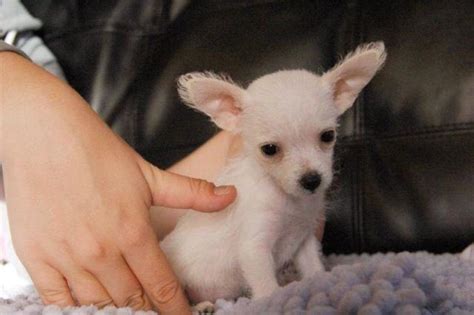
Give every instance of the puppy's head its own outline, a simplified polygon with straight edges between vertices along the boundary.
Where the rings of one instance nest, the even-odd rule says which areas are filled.
[[[332,158],[338,117],[351,107],[359,93],[363,89],[382,66],[386,57],[383,43],[378,42],[360,46],[329,71],[319,76],[304,70],[281,71],[266,75],[252,82],[247,89],[241,88],[228,78],[210,73],[192,73],[181,76],[178,82],[180,96],[188,105],[208,115],[216,125],[225,130],[241,134],[244,144],[246,154],[255,159],[270,177],[287,193],[297,197],[322,192],[328,187],[332,179]]]

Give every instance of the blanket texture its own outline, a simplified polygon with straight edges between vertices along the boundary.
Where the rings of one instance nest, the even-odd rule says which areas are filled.
[[[442,255],[435,255],[424,252],[412,253],[336,256],[329,256],[324,259],[327,271],[319,273],[310,279],[293,282],[280,289],[270,297],[254,301],[244,297],[234,301],[217,300],[216,305],[216,314],[368,314],[474,314],[474,261],[462,260],[459,255],[446,254]],[[128,308],[118,308],[109,307],[99,311],[94,307],[80,307],[61,309],[55,306],[43,307],[36,293],[31,288],[12,299],[0,299],[0,314],[44,314],[48,315],[65,314],[156,314],[152,312],[134,312]],[[287,277],[293,277],[292,272],[287,272]]]

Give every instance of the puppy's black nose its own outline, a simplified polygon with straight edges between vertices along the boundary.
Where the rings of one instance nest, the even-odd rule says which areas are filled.
[[[319,173],[315,172],[311,172],[304,174],[301,178],[299,182],[302,187],[307,190],[313,193],[320,184],[321,182],[321,176]]]

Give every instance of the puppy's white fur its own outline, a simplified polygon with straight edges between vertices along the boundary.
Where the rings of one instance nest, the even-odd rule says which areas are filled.
[[[194,302],[214,301],[218,298],[234,298],[250,288],[253,298],[269,296],[277,287],[276,270],[292,259],[303,278],[312,276],[315,272],[323,270],[319,255],[320,245],[314,234],[319,222],[324,219],[325,192],[332,180],[332,165],[334,141],[326,143],[320,138],[323,132],[336,129],[338,117],[351,106],[359,93],[382,66],[386,57],[383,43],[379,42],[361,46],[321,77],[304,70],[281,71],[266,75],[256,80],[245,90],[227,78],[210,73],[190,73],[179,78],[179,92],[183,100],[190,106],[208,115],[221,128],[242,135],[243,149],[240,155],[229,162],[216,180],[217,184],[231,184],[236,186],[239,195],[234,203],[222,211],[213,213],[188,212],[178,223],[174,231],[164,239],[161,245],[179,279]],[[309,172],[318,172],[322,178],[319,186],[313,193],[302,187],[301,178]],[[261,146],[270,143],[275,144],[280,150],[273,156],[266,156],[262,153]]]

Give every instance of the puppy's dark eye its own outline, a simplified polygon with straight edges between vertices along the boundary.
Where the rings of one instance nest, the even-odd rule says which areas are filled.
[[[334,141],[335,139],[335,131],[333,130],[328,130],[323,132],[320,137],[321,141],[325,143],[330,143]]]
[[[261,148],[262,153],[267,156],[272,156],[278,153],[280,149],[279,148],[276,144],[264,144],[266,145],[262,145]]]

